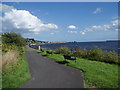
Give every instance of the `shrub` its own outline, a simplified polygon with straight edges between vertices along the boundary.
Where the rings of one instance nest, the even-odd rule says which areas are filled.
[[[17,50],[21,56],[23,53],[23,47],[21,45],[21,47],[13,45],[2,44],[2,52],[5,53],[11,50]]]
[[[8,52],[10,50],[17,50],[17,46],[13,45],[2,44],[2,52]]]
[[[48,54],[52,53],[51,54],[54,52],[50,49],[47,49],[46,52]]]
[[[111,51],[107,52],[106,50],[104,58],[105,62],[114,63],[119,63],[118,60],[118,55],[113,51]]]
[[[56,54],[60,54],[71,55],[72,53],[70,51],[68,47],[59,47],[61,48],[57,48],[54,52]]]
[[[23,38],[20,34],[14,33],[3,33],[2,36],[2,51],[5,53],[9,51],[10,50],[15,50],[19,51],[19,54],[22,55],[23,53],[23,48],[26,44],[26,39]]]
[[[79,48],[77,48],[73,54],[74,56],[79,57],[83,57],[85,53],[84,50],[83,50]]]
[[[97,47],[95,47],[93,48],[89,50],[88,49],[87,56],[89,59],[102,61],[104,59],[104,55],[103,51],[99,48]]]
[[[52,50],[50,49],[48,49],[46,50],[52,52]],[[44,50],[44,49],[43,48],[43,50]]]

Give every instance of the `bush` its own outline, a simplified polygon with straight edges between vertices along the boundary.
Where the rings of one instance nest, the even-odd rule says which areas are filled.
[[[83,52],[85,51],[79,48],[77,48],[73,54],[74,56],[79,57],[84,57],[85,52]]]
[[[54,52],[50,49],[47,49],[46,52],[48,54],[52,54]]]
[[[96,47],[93,48],[89,50],[88,49],[87,56],[88,58],[94,60],[96,60],[103,61],[104,57],[104,53],[103,52],[100,48]]]
[[[105,62],[113,63],[117,63],[115,64],[119,63],[118,60],[118,55],[113,51],[111,51],[107,52],[106,50],[104,57]]]
[[[13,45],[2,44],[2,52],[5,53],[6,53],[11,50],[15,50],[19,52],[20,55],[24,54],[23,53],[23,47],[20,47]]]
[[[13,45],[2,44],[2,52],[6,53],[7,52],[10,50],[17,50],[17,46]]]
[[[59,54],[70,55],[72,54],[70,51],[68,47],[60,47],[62,48],[57,48],[54,52],[55,54]]]
[[[113,51],[105,51],[105,52],[100,49],[101,48],[95,47],[92,49],[88,50],[86,58],[87,57],[89,59],[93,60],[106,62],[109,63],[113,63],[120,64],[119,61],[119,59],[118,54]]]
[[[17,50],[19,53],[20,54],[22,55],[23,53],[23,48],[26,44],[26,39],[23,38],[20,34],[14,33],[3,33],[2,36],[2,51],[5,53],[9,51],[10,50]]]

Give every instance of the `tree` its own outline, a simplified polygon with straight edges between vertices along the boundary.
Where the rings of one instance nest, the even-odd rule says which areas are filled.
[[[26,39],[21,36],[21,35],[17,33],[12,32],[10,33],[3,33],[2,36],[2,43],[9,45],[23,46],[26,45]]]

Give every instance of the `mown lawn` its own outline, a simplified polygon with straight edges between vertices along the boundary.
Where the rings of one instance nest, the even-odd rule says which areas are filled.
[[[103,63],[105,62],[92,61],[87,59],[81,58],[77,58],[76,64],[74,61],[66,60],[70,63],[66,64],[66,65],[76,68],[83,71],[85,83],[85,88],[118,88],[118,68],[120,68],[120,66],[113,64]],[[64,61],[64,59],[62,55],[60,54],[51,54],[46,56],[56,61]],[[45,52],[41,52],[38,50],[36,51],[44,56],[47,54]]]
[[[31,79],[31,76],[29,70],[28,63],[27,63],[25,54],[23,54],[17,64],[17,65],[10,68],[6,71],[8,73],[4,74],[3,73],[2,80],[2,88],[5,88],[3,89],[8,88],[18,88],[22,85],[27,81]]]

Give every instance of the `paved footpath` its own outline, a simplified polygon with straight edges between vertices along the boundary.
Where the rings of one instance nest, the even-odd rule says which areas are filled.
[[[20,88],[83,88],[83,75],[81,71],[64,65],[59,64],[52,60],[46,57],[44,57],[36,52],[35,50],[31,49],[29,50],[27,50],[26,53],[29,66],[32,77],[32,79],[30,80]]]

